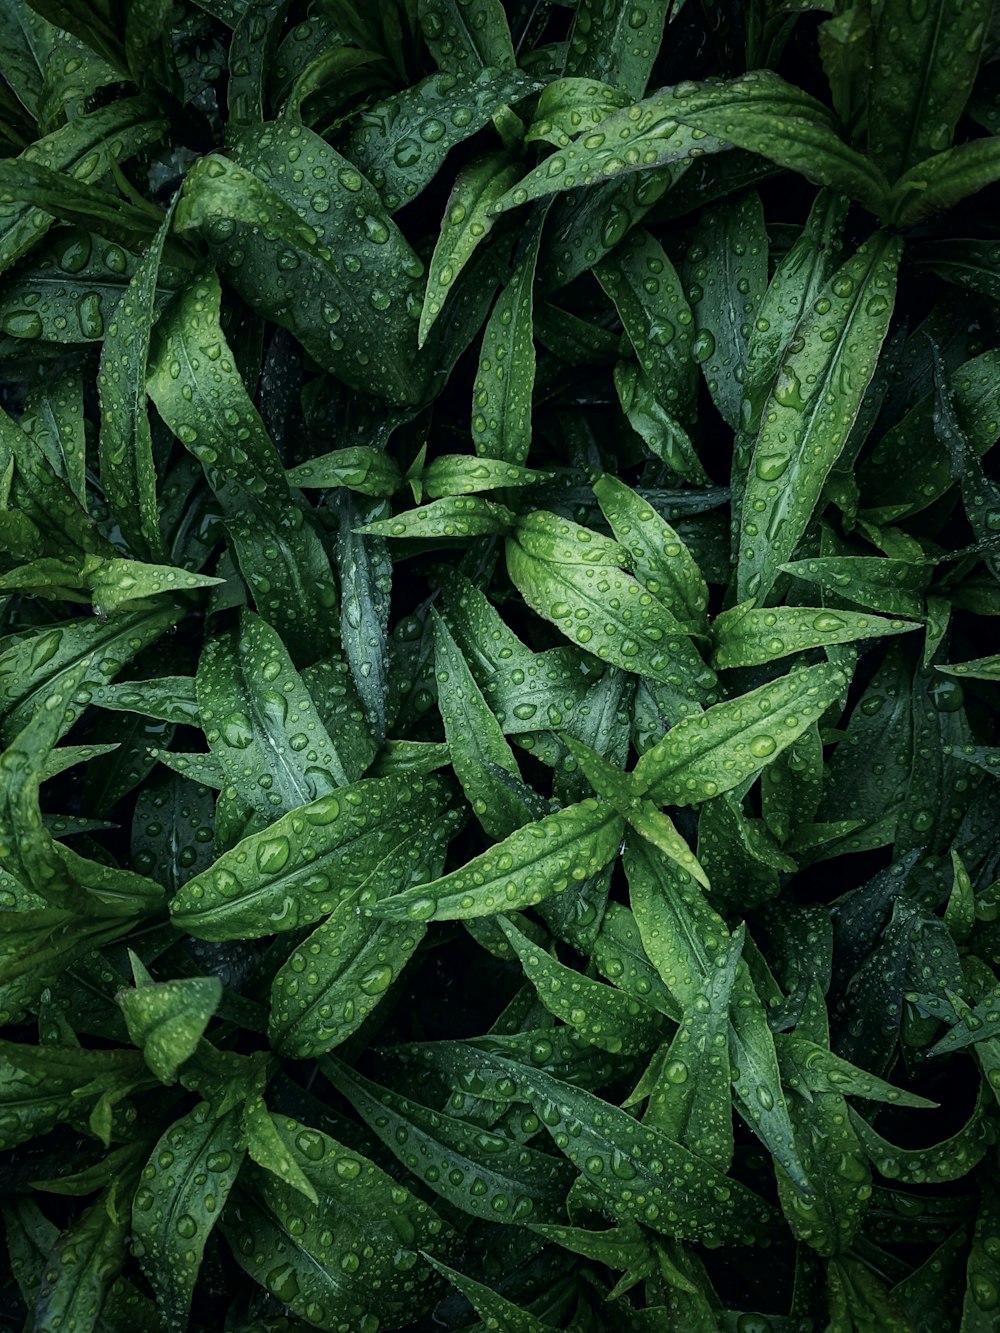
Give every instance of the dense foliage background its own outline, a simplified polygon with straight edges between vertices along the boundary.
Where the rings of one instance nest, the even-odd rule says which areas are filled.
[[[579,0],[0,0],[0,1022],[0,1190],[9,1264],[1,1265],[0,1325],[43,1333],[428,1329],[987,1333],[1000,1321],[1000,1201],[995,1146],[1000,1094],[1000,831],[996,800],[1000,494],[992,451],[1000,432],[1000,18],[989,0]]]

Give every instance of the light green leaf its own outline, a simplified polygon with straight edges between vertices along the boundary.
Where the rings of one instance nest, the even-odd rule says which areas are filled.
[[[504,506],[475,496],[449,496],[420,507],[397,514],[390,519],[383,519],[368,523],[362,530],[366,534],[397,538],[453,538],[506,533],[514,521],[514,514]]]
[[[123,1013],[131,1042],[140,1049],[151,1071],[165,1084],[176,1082],[178,1068],[193,1054],[222,998],[222,981],[217,977],[194,977],[157,983],[137,977],[135,989],[120,991],[116,999]]]
[[[532,220],[513,272],[497,299],[484,332],[472,400],[472,435],[477,454],[519,465],[524,463],[532,443],[532,395],[535,377],[535,353],[533,335],[533,289],[541,236],[543,216],[539,215]]]
[[[186,1325],[206,1241],[224,1205],[244,1159],[245,1150],[238,1146],[239,1114],[236,1108],[217,1119],[204,1101],[167,1128],[151,1153],[132,1202],[131,1225],[134,1252],[153,1290],[169,1328]]]
[[[625,0],[581,0],[570,36],[566,75],[600,79],[634,98],[641,97],[645,91],[662,41],[667,14],[671,7],[671,0],[653,0],[641,7]]]
[[[402,476],[396,461],[381,450],[366,446],[351,446],[316,457],[287,471],[287,479],[293,487],[330,489],[343,486],[368,496],[379,497],[392,495],[402,482]]]
[[[842,671],[831,665],[821,664],[790,674],[739,697],[715,705],[702,714],[684,718],[637,761],[635,776],[657,804],[693,805],[736,787],[755,774],[811,726],[847,685]]]
[[[196,691],[199,716],[214,756],[241,799],[268,820],[327,795],[348,781],[342,762],[314,704],[278,635],[263,620],[244,610],[238,630],[207,641],[199,663]]]
[[[449,74],[473,76],[485,68],[514,69],[516,62],[508,21],[501,0],[417,0],[417,14],[422,34],[439,68]]]
[[[198,938],[216,940],[255,938],[308,925],[328,914],[366,879],[387,853],[444,811],[441,789],[435,778],[398,777],[362,781],[322,797],[283,816],[260,833],[251,834],[221,856],[210,869],[190,879],[170,901],[173,923]]]
[[[500,916],[499,925],[520,961],[526,976],[536,990],[540,1001],[555,1017],[573,1027],[585,1040],[612,1054],[625,1056],[642,1054],[657,1044],[663,1030],[662,1019],[655,1011],[621,991],[590,978],[559,962],[520,931],[508,917]]]
[[[438,73],[358,113],[344,153],[376,187],[388,212],[394,212],[417,196],[436,175],[447,152],[483,127],[505,105],[517,102],[539,89],[538,81],[516,69],[485,68],[467,75]]]
[[[708,588],[696,561],[675,530],[650,503],[612,474],[606,473],[594,484],[594,492],[617,540],[629,553],[636,578],[680,620],[696,624],[703,623],[709,597]]]
[[[599,872],[617,854],[624,822],[613,809],[589,799],[567,807],[523,827],[447,876],[378,904],[375,914],[389,920],[406,921],[450,920],[487,916],[537,905],[552,894],[565,892],[571,885]]]
[[[920,628],[912,623],[844,610],[829,611],[819,607],[780,607],[772,609],[755,608],[752,601],[734,607],[718,616],[711,627],[715,646],[713,664],[719,669],[761,665],[801,651],[910,631]]]
[[[991,0],[923,0],[915,5],[906,0],[886,0],[874,9],[873,45],[870,70],[869,153],[892,181],[928,156],[949,148],[975,79],[983,41],[992,10]]]
[[[892,312],[901,242],[879,232],[835,273],[799,323],[783,357],[771,395],[766,404],[743,499],[738,574],[739,598],[767,598],[779,567],[793,556],[815,509],[828,474],[843,449],[874,371]]]
[[[559,1220],[564,1214],[563,1201],[575,1175],[567,1163],[535,1148],[521,1145],[499,1134],[481,1131],[470,1135],[469,1122],[432,1109],[371,1082],[332,1057],[320,1062],[324,1073],[395,1156],[433,1191],[453,1205],[488,1222],[520,1224]],[[481,1182],[472,1193],[466,1181]]]
[[[284,1055],[297,1059],[313,1058],[334,1048],[353,1034],[384,999],[424,937],[425,926],[412,921],[402,924],[374,919],[366,910],[374,901],[441,875],[447,843],[456,829],[457,820],[446,816],[391,848],[357,887],[338,904],[329,918],[296,947],[273,978],[268,1029],[272,1046]]]
[[[531,812],[512,790],[496,777],[489,766],[497,765],[521,780],[517,763],[499,725],[477,685],[467,662],[441,617],[434,612],[435,667],[438,701],[452,765],[473,810],[487,835],[497,840],[505,838],[533,818]]]
[[[272,124],[235,144],[236,162],[215,154],[201,158],[188,175],[176,215],[177,231],[204,233],[225,275],[258,312],[291,330],[318,364],[353,387],[408,405],[422,398],[422,385],[415,371],[416,335],[407,304],[418,297],[423,266],[385,212],[376,193],[358,168],[301,125]],[[287,272],[296,272],[296,299],[289,301]],[[269,232],[259,231],[260,211],[269,213]],[[308,170],[304,186],[293,175]],[[342,259],[350,253],[358,263],[347,266]],[[324,172],[320,182],[312,173],[312,167]]]
[[[418,331],[418,343],[423,346],[434,323],[444,307],[449,293],[459,275],[497,220],[491,207],[519,178],[521,168],[505,153],[496,154],[474,160],[459,170],[453,185],[429,267]],[[443,0],[428,0],[439,4]]]

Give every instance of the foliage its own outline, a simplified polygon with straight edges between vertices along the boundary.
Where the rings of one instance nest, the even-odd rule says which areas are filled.
[[[0,0],[0,1195],[8,1261],[0,1277],[2,1327],[75,1333],[429,1329],[986,1333],[1000,1319],[1000,836],[997,819],[1000,568],[1000,136],[1000,14],[980,0]]]

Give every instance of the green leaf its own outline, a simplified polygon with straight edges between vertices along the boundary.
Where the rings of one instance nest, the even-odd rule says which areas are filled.
[[[635,777],[658,804],[694,805],[737,786],[752,776],[804,733],[836,698],[846,683],[843,673],[835,666],[822,664],[792,673],[739,697],[717,704],[704,713],[684,718],[636,762]]]
[[[414,199],[434,178],[447,152],[483,127],[506,104],[515,103],[539,89],[538,81],[518,70],[486,68],[470,75],[434,74],[415,85],[359,113],[346,145],[346,155],[376,188],[390,214]]]
[[[275,1117],[268,1109],[261,1095],[257,1092],[248,1098],[241,1112],[241,1139],[245,1142],[247,1153],[256,1164],[275,1177],[291,1190],[303,1196],[313,1204],[318,1204],[318,1196],[315,1188],[279,1130]]]
[[[132,549],[145,559],[163,557],[164,551],[156,500],[156,477],[146,395],[146,380],[152,328],[156,312],[157,277],[173,213],[166,217],[147,253],[122,295],[104,341],[98,383],[101,402],[100,468],[105,494]]]
[[[712,100],[712,90],[701,94],[693,84],[683,84],[663,90],[602,120],[597,128],[553,155],[532,170],[493,206],[496,213],[521,206],[530,201],[580,187],[593,187],[621,175],[663,167],[724,149],[724,142],[680,123],[680,111]],[[608,249],[622,238],[631,220],[625,213],[620,228],[615,226]],[[599,215],[604,225],[608,225],[607,197],[600,200]]]
[[[362,531],[366,534],[398,538],[448,538],[480,536],[506,533],[514,521],[514,514],[502,505],[473,496],[450,496],[396,515],[389,519],[382,519],[366,524]]]
[[[704,988],[686,1009],[675,1037],[654,1058],[655,1074],[650,1085],[643,1123],[659,1130],[698,1153],[721,1171],[728,1171],[732,1163],[734,1146],[730,1100],[729,1015],[731,995],[745,935],[742,927],[726,943],[715,958]]]
[[[445,818],[392,847],[358,886],[336,906],[330,917],[297,946],[276,974],[271,986],[271,1006],[268,1029],[272,1046],[285,1055],[302,1060],[328,1052],[351,1036],[386,997],[423,939],[425,926],[411,921],[402,925],[375,919],[367,912],[373,902],[440,876],[447,844],[455,829],[455,819]]]
[[[641,97],[646,89],[661,42],[668,11],[671,7],[669,0],[655,0],[641,8],[625,0],[582,0],[571,32],[566,70],[567,75],[600,79],[635,98]]]
[[[290,484],[300,488],[335,488],[343,486],[368,496],[379,497],[392,495],[402,482],[402,476],[395,460],[380,450],[366,446],[351,446],[319,456],[288,470],[287,477]]]
[[[532,395],[535,377],[535,356],[533,336],[533,288],[540,243],[543,217],[538,215],[531,223],[509,282],[503,288],[491,313],[484,332],[472,400],[472,434],[477,454],[519,465],[525,463],[531,444],[532,418]]]
[[[735,430],[741,423],[741,408],[748,371],[749,341],[767,285],[768,263],[768,239],[761,202],[756,190],[706,210],[697,240],[688,250],[684,272],[694,315],[692,355],[701,367],[712,398],[725,422]]]
[[[282,1116],[272,1120],[287,1153],[323,1201],[315,1205],[271,1176],[253,1172],[235,1188],[221,1225],[240,1266],[301,1318],[314,1318],[316,1309],[335,1311],[335,1318],[363,1328],[365,1320],[398,1325],[423,1313],[431,1306],[430,1271],[417,1267],[418,1251],[434,1254],[450,1252],[449,1234],[431,1209],[365,1157],[322,1132]]]
[[[575,1176],[568,1164],[533,1147],[521,1145],[497,1133],[471,1130],[468,1122],[437,1111],[375,1084],[330,1056],[322,1061],[321,1068],[338,1092],[349,1100],[361,1117],[399,1161],[446,1201],[488,1222],[523,1224],[529,1221],[555,1221],[563,1216],[563,1200]],[[465,1181],[478,1181],[471,1196]]]
[[[516,63],[508,22],[501,0],[471,0],[467,3],[457,0],[418,0],[417,13],[421,31],[429,49],[440,69],[454,75],[475,75],[483,68],[512,69]]]
[[[219,940],[260,937],[308,925],[329,913],[364,881],[389,850],[412,837],[428,818],[440,817],[443,802],[435,779],[395,777],[358,782],[293,810],[259,833],[249,835],[220,857],[213,867],[188,881],[170,902],[174,925],[201,939]]]
[[[266,819],[302,806],[347,784],[347,776],[336,749],[279,636],[263,621],[245,610],[238,631],[207,641],[197,673],[198,713],[214,756],[241,799]]]
[[[984,0],[975,0],[970,4],[949,0],[933,0],[913,6],[906,0],[888,0],[876,9],[870,80],[869,153],[892,181],[920,161],[949,147],[973,85],[993,5]]]
[[[536,988],[540,1001],[556,1017],[576,1029],[587,1041],[612,1054],[628,1056],[643,1053],[655,1045],[662,1030],[662,1019],[651,1009],[645,1009],[640,1002],[613,988],[591,979],[558,962],[545,950],[534,944],[507,917],[500,917],[499,925],[520,961],[527,978]]]
[[[920,618],[925,614],[925,594],[934,570],[929,562],[922,564],[884,557],[855,556],[829,557],[797,561],[782,566],[782,571],[820,587],[827,593],[893,616]]]
[[[81,1328],[92,1327],[107,1299],[112,1284],[125,1263],[129,1214],[122,1198],[124,1183],[116,1180],[103,1191],[94,1204],[63,1233],[48,1255],[33,1313],[34,1326],[40,1329],[56,1327]]]
[[[540,1120],[607,1210],[620,1221],[630,1217],[661,1234],[719,1244],[728,1236],[738,1243],[751,1243],[767,1234],[772,1218],[771,1208],[740,1183],[718,1171],[703,1159],[656,1129],[638,1124],[628,1113],[539,1070],[491,1055],[482,1072],[495,1068],[498,1078],[514,1085],[520,1095],[529,1098]]]
[[[797,549],[822,492],[826,478],[845,445],[875,367],[893,309],[900,242],[880,232],[835,272],[799,323],[781,361],[774,387],[764,409],[743,500],[738,573],[739,597],[768,597],[779,566],[789,560]]]
[[[499,488],[526,487],[551,478],[553,474],[522,467],[502,460],[485,457],[475,458],[465,455],[440,455],[429,464],[422,475],[420,483],[425,494],[431,498],[472,493]]]
[[[173,1122],[163,1133],[149,1157],[132,1201],[131,1224],[134,1250],[169,1327],[183,1327],[187,1321],[207,1240],[224,1206],[246,1154],[239,1144],[239,1114],[236,1108],[217,1118],[203,1101],[191,1111]]]
[[[444,307],[457,278],[496,222],[491,206],[518,180],[520,169],[505,153],[496,153],[473,161],[459,171],[447,203],[439,234],[429,266],[419,323],[418,340],[421,347],[425,344],[431,329]],[[436,4],[442,0],[428,0]]]
[[[204,233],[225,276],[257,311],[292,331],[316,362],[357,389],[376,393],[394,403],[409,404],[422,398],[422,386],[414,368],[416,333],[407,305],[418,299],[423,266],[385,212],[378,196],[359,169],[302,126],[271,124],[262,132],[247,136],[234,145],[235,162],[215,154],[202,158],[189,174],[176,213],[176,230]],[[295,272],[296,299],[289,302],[287,273]],[[293,177],[310,168],[310,183],[303,188]],[[270,217],[268,232],[260,232],[259,215],[263,209]],[[339,257],[351,254],[358,263],[347,265]],[[323,172],[318,187],[312,167]]]
[[[594,485],[594,492],[618,542],[628,551],[636,578],[680,620],[697,624],[703,623],[709,598],[708,588],[696,561],[675,530],[649,502],[610,473],[604,473]]]
[[[426,1256],[433,1267],[462,1293],[483,1322],[484,1327],[503,1328],[511,1333],[554,1333],[554,1326],[541,1320],[492,1289],[430,1256]]]
[[[96,183],[106,175],[111,164],[111,144],[118,146],[117,160],[122,161],[154,143],[162,133],[163,123],[153,115],[151,106],[144,98],[117,100],[106,106],[77,118],[26,148],[20,159],[29,168],[34,165],[65,174],[84,184]],[[16,202],[0,222],[0,270],[6,269],[42,239],[54,221],[52,213],[26,202]]]
[[[500,841],[533,817],[522,800],[495,775],[490,765],[496,765],[521,779],[517,763],[499,725],[477,685],[467,662],[441,617],[434,612],[435,667],[438,700],[451,762],[468,800],[487,835]]]
[[[585,130],[593,128],[614,111],[628,105],[631,99],[627,94],[607,83],[583,77],[566,77],[553,80],[540,93],[535,104],[535,115],[524,138],[527,143],[543,140],[557,147],[565,147]]]
[[[553,894],[565,892],[574,881],[579,882],[601,870],[618,852],[623,822],[614,810],[589,798],[530,823],[444,877],[386,900],[375,908],[376,915],[392,921],[452,920],[488,916],[535,906]]]
[[[366,514],[350,494],[345,492],[338,497],[339,526],[336,550],[341,589],[341,642],[376,745],[382,745],[386,736],[388,696],[388,651],[387,630],[392,577],[392,564],[385,542],[377,536],[360,534],[359,526],[370,513],[385,512],[382,504],[369,506]]]
[[[800,651],[900,633],[919,628],[911,623],[848,611],[828,611],[818,607],[782,607],[771,610],[754,608],[753,601],[734,607],[717,617],[712,627],[715,650],[712,664],[720,669],[761,665]]]
[[[716,681],[690,642],[682,623],[632,576],[600,555],[601,549],[589,530],[537,510],[506,543],[508,573],[529,606],[587,651],[621,669],[654,678],[679,689],[691,699],[699,699]]]
[[[911,226],[927,216],[950,208],[1000,179],[1000,146],[995,137],[975,140],[940,153],[911,169],[896,183],[889,197],[890,218],[899,226]]]
[[[899,1148],[881,1136],[855,1110],[851,1110],[851,1121],[873,1165],[882,1177],[910,1185],[918,1185],[930,1182],[943,1183],[958,1179],[974,1168],[987,1152],[994,1141],[994,1133],[985,1116],[986,1090],[981,1090],[977,1103],[967,1121],[945,1141],[926,1148]]]
[[[216,977],[198,977],[155,983],[146,975],[146,980],[137,975],[135,989],[118,992],[117,1001],[124,1015],[130,1039],[141,1050],[150,1069],[165,1084],[176,1082],[178,1068],[193,1054],[222,998],[222,982]]]
[[[658,405],[678,421],[690,421],[696,388],[696,370],[692,352],[695,328],[693,315],[678,274],[658,241],[645,230],[637,228],[606,257],[595,265],[594,274],[613,302]]]

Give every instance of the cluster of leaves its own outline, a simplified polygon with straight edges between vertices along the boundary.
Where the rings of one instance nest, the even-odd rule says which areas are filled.
[[[1000,885],[998,657],[988,655],[1000,604],[1000,480],[990,472],[1000,419],[1000,14],[982,0],[0,0],[0,623],[0,1190],[9,1264],[0,1278],[0,1324],[44,1333],[423,1329],[987,1333],[1000,1319]]]

